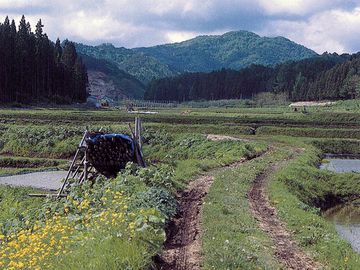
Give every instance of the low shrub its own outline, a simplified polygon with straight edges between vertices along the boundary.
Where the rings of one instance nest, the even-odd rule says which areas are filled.
[[[337,129],[315,128],[308,128],[280,127],[263,126],[256,129],[256,134],[261,135],[280,135],[300,137],[324,138],[360,138],[360,129]]]
[[[324,140],[318,139],[320,140],[312,140],[312,144],[323,152],[325,153],[340,154],[354,154],[356,155],[360,153],[360,145],[359,141],[355,140],[351,140],[331,139]]]

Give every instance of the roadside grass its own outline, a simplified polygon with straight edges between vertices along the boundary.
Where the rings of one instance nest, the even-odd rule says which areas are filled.
[[[67,269],[147,269],[152,263],[152,257],[158,253],[164,240],[165,222],[176,213],[175,190],[184,186],[189,179],[206,170],[234,162],[240,159],[257,155],[266,148],[266,143],[219,141],[208,141],[204,135],[186,134],[169,134],[165,132],[153,130],[148,132],[144,139],[147,144],[144,150],[149,159],[158,161],[155,166],[139,170],[132,166],[128,168],[114,180],[101,181],[92,188],[88,186],[71,188],[68,200],[55,201],[51,200],[43,201],[35,200],[34,205],[26,204],[29,198],[17,209],[16,215],[9,219],[9,224],[1,228],[0,237],[8,240],[1,244],[5,253],[0,253],[0,269],[3,265],[8,269],[17,269],[30,260],[33,267],[38,266],[42,268]],[[3,206],[9,218],[12,206],[16,207],[29,191],[25,189],[3,187],[6,204]],[[34,252],[35,245],[43,248]],[[12,191],[18,192],[22,195],[12,195]],[[125,200],[126,205],[119,200],[119,196]]]
[[[300,156],[285,168],[276,173],[268,183],[268,190],[271,202],[277,208],[279,216],[286,224],[287,228],[293,233],[296,240],[303,249],[308,252],[327,268],[332,269],[360,269],[360,256],[352,250],[350,244],[341,238],[336,231],[335,226],[321,217],[321,210],[350,200],[355,196],[359,196],[360,190],[360,176],[357,174],[335,174],[320,170],[316,167],[319,161],[321,152],[313,147],[309,145]]]
[[[39,191],[32,188],[23,188],[6,186],[0,185],[0,234],[7,232],[11,232],[14,230],[16,230],[20,220],[23,220],[27,216],[31,210],[41,207],[44,201],[39,198],[31,198],[27,195],[30,193],[39,192]]]
[[[74,244],[70,247],[72,251],[70,254],[61,255],[57,262],[53,262],[54,269],[61,270],[82,270],[95,269],[93,270],[102,269],[136,269],[140,270],[147,269],[152,258],[151,257],[157,252],[149,252],[143,244],[142,241],[129,241],[126,239],[122,239],[118,237],[109,237],[109,235],[99,230],[91,234],[91,240],[87,241],[86,245]],[[122,228],[115,228],[120,232]]]
[[[322,211],[337,204],[344,203],[358,197],[360,193],[360,175],[356,173],[335,173],[319,169],[320,162],[322,158],[322,152],[313,146],[309,145],[304,148],[304,152],[293,162],[279,173],[277,179],[286,185],[291,193],[295,195],[304,203],[310,206],[320,208]]]
[[[228,165],[237,161],[243,158],[252,158],[266,150],[266,144],[260,142],[222,141],[208,141],[204,135],[184,134],[177,134],[179,135],[172,136],[168,135],[167,138],[161,137],[159,142],[153,146],[144,147],[145,156],[148,152],[149,159],[160,160],[163,162],[174,166],[175,170],[175,179],[179,182],[187,182],[192,179],[195,175],[209,170],[213,168]],[[165,140],[169,143],[162,143],[160,142]]]
[[[274,256],[273,243],[265,233],[259,228],[258,223],[252,215],[249,208],[247,196],[256,177],[265,171],[271,163],[283,160],[292,154],[290,148],[283,148],[274,150],[260,157],[242,164],[239,168],[226,170],[216,175],[215,180],[205,200],[203,211],[203,241],[204,264],[203,269],[277,269],[281,268]]]

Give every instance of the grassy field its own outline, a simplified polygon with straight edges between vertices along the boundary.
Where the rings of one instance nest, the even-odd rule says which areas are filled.
[[[55,201],[28,198],[27,194],[33,190],[25,188],[0,187],[0,240],[2,248],[0,252],[0,269],[46,269],[147,269],[154,265],[153,257],[160,252],[165,237],[164,230],[168,222],[177,212],[176,191],[184,188],[193,178],[214,168],[225,166],[243,158],[251,159],[267,150],[269,146],[274,147],[274,151],[252,160],[235,169],[228,169],[218,174],[205,200],[203,211],[203,247],[204,269],[277,269],[281,266],[274,256],[273,243],[267,234],[263,232],[249,210],[247,194],[254,180],[272,164],[291,156],[294,147],[303,149],[303,153],[287,166],[271,176],[267,189],[272,204],[278,210],[279,216],[293,234],[300,247],[310,254],[327,269],[356,269],[360,267],[359,257],[344,240],[338,236],[333,225],[324,220],[320,214],[323,209],[360,197],[359,175],[353,173],[340,175],[321,171],[317,168],[322,154],[326,152],[356,154],[360,153],[360,107],[358,101],[345,101],[332,107],[310,108],[307,113],[294,112],[288,107],[249,108],[245,105],[203,108],[195,105],[170,109],[156,109],[159,113],[155,115],[140,115],[144,124],[144,153],[150,168],[139,169],[131,165],[115,179],[109,181],[99,178],[94,189],[87,185],[73,189],[67,199]],[[0,175],[66,167],[85,129],[96,130],[102,127],[109,133],[129,133],[128,124],[133,122],[134,116],[121,110],[93,111],[74,109],[49,109],[34,108],[16,110],[0,109]],[[204,134],[217,134],[237,136],[243,141],[209,141]]]

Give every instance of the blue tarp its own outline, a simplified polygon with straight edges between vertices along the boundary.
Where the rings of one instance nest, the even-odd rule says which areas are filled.
[[[135,145],[134,147],[134,142],[132,138],[130,136],[122,134],[93,134],[95,135],[90,135],[90,136],[87,141],[92,141],[90,142],[96,145],[99,144],[99,139],[102,138],[106,139],[106,140],[114,138],[119,138],[123,140],[127,141],[131,148],[132,153],[134,153]]]

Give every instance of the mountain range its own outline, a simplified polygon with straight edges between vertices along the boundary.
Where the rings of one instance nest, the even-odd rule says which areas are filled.
[[[233,31],[222,35],[200,36],[183,42],[130,49],[122,47],[117,48],[111,44],[104,44],[97,46],[92,46],[76,43],[77,52],[86,57],[85,62],[89,71],[91,84],[95,74],[101,70],[100,80],[112,81],[114,85],[110,87],[113,92],[119,92],[118,97],[126,96],[140,98],[143,94],[146,86],[151,80],[174,76],[189,72],[208,72],[225,68],[238,70],[256,64],[267,66],[273,66],[291,60],[299,60],[309,58],[317,55],[314,51],[283,37],[262,37],[254,33],[246,31]],[[95,78],[99,81],[99,75]]]

